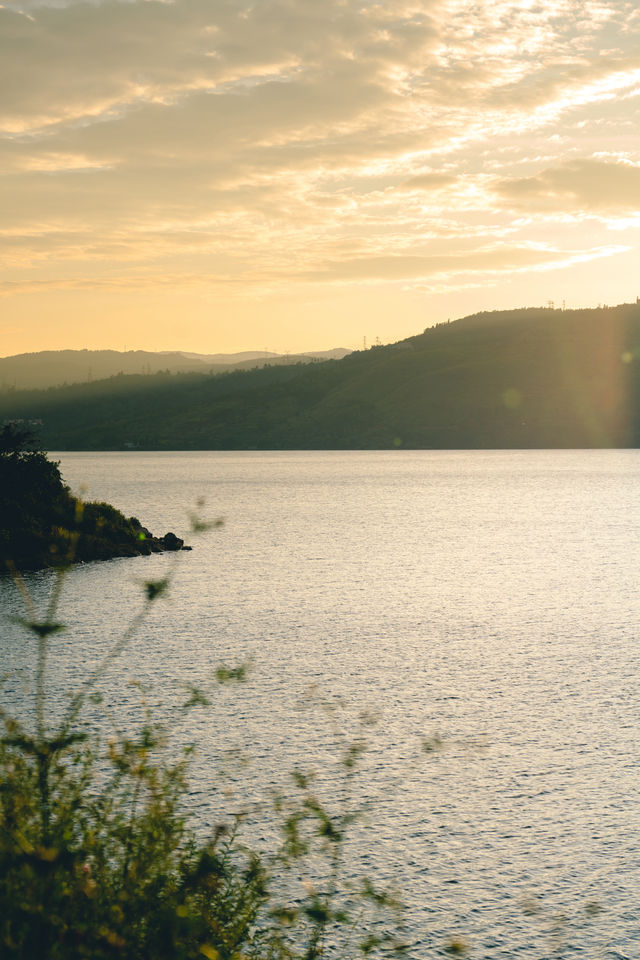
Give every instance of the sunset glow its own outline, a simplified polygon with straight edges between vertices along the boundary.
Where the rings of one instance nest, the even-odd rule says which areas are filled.
[[[640,9],[625,0],[416,0],[388,4],[359,0],[145,0],[90,2],[18,0],[0,6],[0,210],[0,355],[57,348],[176,349],[206,352],[257,349],[301,351],[401,339],[438,322],[476,311],[554,303],[577,307],[633,300],[640,294],[640,135]]]

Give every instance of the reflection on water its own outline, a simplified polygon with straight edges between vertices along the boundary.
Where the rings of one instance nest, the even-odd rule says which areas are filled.
[[[196,741],[193,807],[206,823],[241,805],[254,811],[247,829],[268,844],[271,826],[257,810],[297,762],[319,768],[325,791],[337,789],[329,760],[334,751],[331,724],[314,700],[345,704],[337,713],[348,735],[362,709],[380,713],[356,786],[368,816],[355,830],[348,859],[354,869],[394,880],[408,907],[416,960],[456,933],[471,943],[473,957],[542,959],[563,943],[566,954],[595,959],[638,956],[640,863],[637,737],[640,697],[636,670],[639,642],[640,453],[633,451],[411,452],[63,454],[61,472],[75,490],[84,483],[89,497],[108,500],[159,533],[186,531],[186,513],[204,495],[211,516],[224,516],[226,524],[182,556],[169,600],[159,605],[106,682],[102,724],[133,722],[140,712],[139,695],[128,679],[151,683],[166,713],[184,698],[183,683],[207,684],[218,663],[252,662],[250,683],[218,690],[214,709],[175,723],[176,738]],[[62,615],[72,627],[56,639],[48,689],[57,705],[137,608],[141,580],[159,576],[173,558],[156,556],[77,567],[67,581]],[[2,619],[4,702],[26,702],[32,668],[18,626]],[[4,611],[19,609],[10,584],[0,583]],[[50,574],[30,577],[35,596],[46,595]],[[251,758],[246,768],[229,757]]]

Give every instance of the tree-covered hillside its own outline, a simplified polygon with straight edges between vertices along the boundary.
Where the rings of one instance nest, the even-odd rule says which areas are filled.
[[[640,443],[639,394],[640,304],[624,304],[617,307],[572,312],[541,308],[478,314],[432,328],[403,342],[354,353],[338,361],[260,369],[215,376],[189,375],[126,376],[49,391],[16,392],[0,399],[0,419],[42,420],[41,440],[48,449],[217,449],[392,448],[625,447]]]

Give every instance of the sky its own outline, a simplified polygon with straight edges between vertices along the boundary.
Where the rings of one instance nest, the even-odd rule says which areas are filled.
[[[438,322],[482,310],[553,304],[570,308],[634,301],[640,293],[640,13],[636,0],[280,0],[79,0],[6,0],[0,8],[0,355],[61,348],[174,349],[208,353],[254,349],[292,352],[398,341]]]

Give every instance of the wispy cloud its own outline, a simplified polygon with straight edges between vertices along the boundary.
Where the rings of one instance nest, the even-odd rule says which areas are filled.
[[[533,176],[500,180],[496,186],[497,192],[506,199],[527,210],[593,211],[627,215],[640,210],[640,163],[622,162],[608,162],[592,158],[568,161],[558,166],[544,169]]]
[[[117,315],[134,320],[141,296],[171,276],[172,289],[193,290],[193,278],[215,298],[219,284],[264,292],[276,312],[278,298],[328,280],[335,298],[341,285],[392,284],[407,313],[403,326],[399,307],[380,330],[388,339],[410,333],[426,276],[446,278],[447,300],[422,301],[448,313],[463,312],[466,297],[455,294],[485,275],[489,285],[498,273],[513,296],[527,269],[565,270],[564,288],[584,294],[575,266],[592,256],[603,289],[616,256],[608,240],[617,223],[635,237],[640,199],[640,150],[637,133],[640,81],[640,16],[629,0],[400,0],[395,4],[349,0],[118,0],[59,2],[16,0],[0,8],[0,246],[6,307],[29,320],[22,298],[37,290],[81,291],[118,276]],[[79,293],[77,301],[65,299],[69,340],[87,305]],[[202,348],[216,347],[215,334],[202,327]],[[299,348],[309,345],[302,315]],[[129,288],[132,306],[122,300]]]

